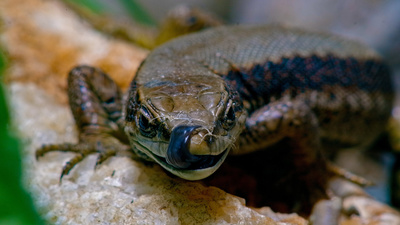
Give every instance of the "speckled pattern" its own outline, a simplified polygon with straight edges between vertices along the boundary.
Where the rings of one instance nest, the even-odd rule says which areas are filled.
[[[254,100],[262,100],[247,110],[251,113],[256,108],[269,103],[271,98],[280,98],[285,93],[289,92],[292,98],[300,94],[310,90],[316,90],[322,93],[326,87],[333,86],[338,86],[352,90],[358,89],[369,92],[378,91],[389,93],[393,92],[392,84],[389,79],[382,79],[382,77],[390,77],[390,71],[386,65],[378,61],[369,60],[365,61],[360,61],[352,57],[341,59],[332,55],[322,58],[314,55],[310,57],[303,57],[295,56],[291,58],[283,58],[279,63],[269,62],[262,64],[256,64],[248,68],[242,68],[230,70],[227,75],[221,75],[234,89],[238,90],[242,99],[251,103]],[[335,93],[331,92],[331,98],[335,98]]]
[[[309,57],[296,56],[289,58],[285,57],[276,63],[269,61],[262,64],[256,64],[246,68],[233,68],[226,74],[220,74],[233,89],[237,90],[247,111],[250,115],[255,111],[270,103],[277,102],[281,99],[290,99],[296,101],[303,101],[312,108],[313,112],[318,114],[319,126],[328,132],[336,124],[340,124],[339,117],[348,124],[359,123],[359,129],[346,126],[324,136],[325,139],[334,140],[343,144],[359,144],[365,136],[360,134],[358,138],[348,138],[349,134],[363,133],[365,125],[371,126],[370,122],[384,120],[390,111],[391,104],[390,100],[393,93],[393,85],[390,79],[390,69],[379,60],[358,60],[354,57],[340,58],[330,54],[323,58],[313,55]],[[358,117],[363,112],[371,111],[370,115],[366,115],[362,120],[357,122],[358,118],[353,118],[354,114]],[[312,96],[324,96],[322,103]],[[356,100],[351,101],[347,99],[348,95],[354,95]],[[372,112],[381,112],[376,118]],[[386,98],[384,105],[380,102],[382,98]],[[356,132],[349,132],[349,130],[356,130]],[[363,123],[368,120],[368,124]]]

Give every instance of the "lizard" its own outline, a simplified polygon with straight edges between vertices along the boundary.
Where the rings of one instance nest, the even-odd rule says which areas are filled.
[[[369,145],[383,132],[393,104],[393,90],[389,68],[376,52],[362,44],[329,34],[317,33],[279,26],[238,26],[222,26],[177,38],[162,45],[151,52],[138,69],[125,98],[117,85],[100,69],[84,65],[72,69],[68,78],[68,92],[70,105],[79,131],[79,143],[51,144],[43,146],[35,152],[38,158],[51,151],[67,151],[79,153],[64,165],[60,179],[89,154],[99,153],[96,165],[121,152],[132,152],[140,159],[156,162],[167,171],[185,180],[201,180],[213,174],[228,156],[267,152],[270,147],[282,142],[289,144],[288,153],[298,185],[309,193],[326,188],[328,179],[336,174],[347,175],[330,164],[325,155],[327,149],[346,146]],[[253,165],[261,170],[267,165]]]

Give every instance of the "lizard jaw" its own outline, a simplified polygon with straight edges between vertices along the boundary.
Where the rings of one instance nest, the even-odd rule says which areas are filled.
[[[188,168],[182,169],[177,168],[167,163],[166,158],[157,155],[148,150],[145,146],[142,145],[138,142],[136,142],[135,147],[140,151],[144,153],[149,157],[156,162],[166,170],[175,175],[181,178],[192,181],[199,180],[203,179],[213,174],[222,164],[229,153],[229,149],[224,150],[221,154],[214,156],[207,156],[213,158],[207,163],[202,166],[193,166]]]
[[[221,166],[229,152],[229,150],[225,150],[224,152],[217,156],[214,156],[216,160],[213,160],[212,164],[207,165],[207,167],[192,168],[180,169],[177,168],[172,166],[166,162],[165,158],[159,157],[160,156],[155,156],[155,161],[168,171],[177,176],[187,180],[200,180],[205,178],[211,175]]]

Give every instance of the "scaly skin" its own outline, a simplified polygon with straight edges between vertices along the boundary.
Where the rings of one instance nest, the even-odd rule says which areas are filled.
[[[258,152],[283,141],[291,148],[284,154],[290,156],[291,172],[300,190],[305,190],[311,195],[325,196],[325,193],[310,194],[325,190],[328,179],[340,170],[328,164],[323,155],[323,150],[343,146],[368,145],[382,132],[392,109],[393,92],[388,69],[376,53],[360,44],[333,36],[277,27],[255,26],[229,26],[212,29],[175,39],[154,50],[142,64],[131,84],[126,104],[123,108],[119,88],[100,70],[85,66],[78,67],[71,71],[69,78],[69,90],[70,104],[80,132],[80,142],[76,145],[55,145],[45,146],[37,151],[37,157],[51,151],[72,151],[81,153],[64,167],[62,175],[67,174],[72,167],[87,155],[96,152],[100,153],[98,164],[119,151],[133,151],[141,158],[156,162],[168,171],[184,179],[197,180],[207,177],[216,171],[229,153],[237,155]]]

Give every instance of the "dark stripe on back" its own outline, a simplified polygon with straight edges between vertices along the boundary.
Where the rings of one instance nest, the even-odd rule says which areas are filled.
[[[265,104],[267,104],[271,97],[280,98],[284,92],[288,93],[293,97],[308,90],[312,90],[323,91],[325,87],[334,86],[339,86],[355,90],[363,90],[369,92],[379,91],[386,93],[390,93],[393,91],[388,67],[383,63],[373,60],[359,61],[351,57],[343,59],[329,55],[323,58],[315,56],[303,57],[284,58],[278,63],[274,63],[269,61],[263,64],[257,64],[249,68],[233,68],[223,77],[232,88],[237,90],[243,101],[249,102],[247,110],[251,112]]]

